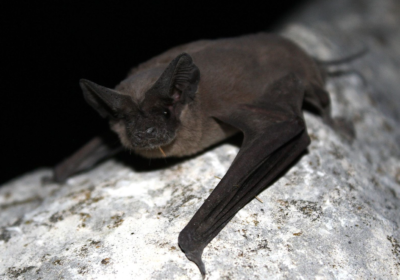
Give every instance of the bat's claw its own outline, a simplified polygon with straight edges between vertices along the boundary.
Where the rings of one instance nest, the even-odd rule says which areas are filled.
[[[181,249],[185,254],[188,259],[193,262],[197,265],[204,279],[206,273],[205,266],[202,260],[202,256],[203,250],[205,246],[202,245],[195,241],[191,238],[191,234],[186,230],[184,229],[180,234],[178,239],[178,243]]]
[[[356,132],[354,126],[352,122],[343,118],[338,117],[333,119],[333,128],[341,134],[348,142],[352,143],[353,141],[356,137]]]
[[[199,254],[196,253],[198,252],[185,252],[186,257],[197,265],[204,279],[206,273],[205,266],[203,262],[201,257],[201,253]]]

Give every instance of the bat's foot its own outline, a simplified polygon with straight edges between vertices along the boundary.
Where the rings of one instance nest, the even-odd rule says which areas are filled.
[[[178,243],[181,249],[185,254],[188,259],[193,262],[197,265],[204,279],[206,273],[205,266],[202,260],[202,254],[205,246],[199,243],[192,239],[190,232],[185,228],[180,234],[178,238]]]
[[[346,119],[338,117],[333,119],[333,128],[341,134],[348,142],[352,143],[356,136],[355,128],[352,122]]]
[[[55,183],[57,183],[52,176],[44,176],[41,178],[41,182],[43,186],[45,185],[49,185]]]
[[[61,184],[65,183],[68,178],[68,177],[61,173],[63,172],[59,170],[58,166],[56,166],[53,170],[53,176],[51,178],[52,182]]]

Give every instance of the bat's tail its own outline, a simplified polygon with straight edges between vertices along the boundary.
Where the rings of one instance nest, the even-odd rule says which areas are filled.
[[[368,47],[364,47],[361,51],[358,52],[343,58],[330,60],[322,60],[315,58],[314,59],[317,64],[323,67],[326,67],[338,65],[348,63],[352,61],[356,60],[362,57],[367,53],[369,52],[369,51]]]
[[[316,58],[313,58],[319,69],[323,80],[326,81],[327,77],[339,77],[345,75],[354,74],[358,76],[362,80],[363,84],[366,84],[366,81],[362,74],[358,71],[353,69],[329,69],[329,67],[334,66],[339,66],[344,64],[349,63],[362,57],[369,52],[368,47],[364,47],[362,50],[346,57],[338,59],[328,60],[320,60]]]

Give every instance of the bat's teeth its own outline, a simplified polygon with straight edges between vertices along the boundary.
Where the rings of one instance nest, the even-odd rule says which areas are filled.
[[[161,147],[160,145],[159,147],[158,147],[163,156],[166,157],[166,155],[162,148]]]

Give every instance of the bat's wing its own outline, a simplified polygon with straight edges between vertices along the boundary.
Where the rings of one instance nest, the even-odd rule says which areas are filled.
[[[304,88],[300,80],[293,74],[289,74],[269,87],[263,97],[249,104],[240,104],[226,111],[223,115],[215,116],[219,120],[239,129],[245,134],[242,146],[234,161],[225,176],[179,235],[179,245],[189,260],[195,262],[204,276],[205,268],[201,258],[203,250],[208,244],[224,227],[234,216],[237,212],[255,197],[259,193],[273,182],[306,148],[310,142],[301,109],[303,100]]]
[[[102,160],[112,156],[122,150],[121,144],[117,136],[113,132],[109,131],[100,136],[95,137],[86,144],[76,152],[55,166],[53,170],[53,181],[61,183],[70,177],[75,174],[91,168],[97,163]]]

